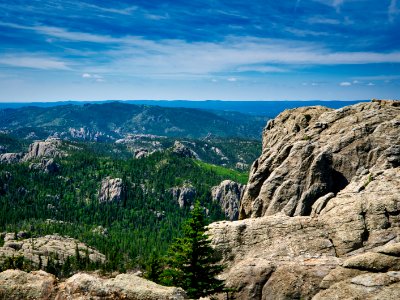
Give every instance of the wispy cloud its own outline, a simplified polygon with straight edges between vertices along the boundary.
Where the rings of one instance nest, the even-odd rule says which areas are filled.
[[[395,19],[400,12],[400,10],[397,6],[397,0],[391,0],[388,9],[388,14],[389,20],[390,22],[394,22]]]
[[[25,54],[13,55],[9,54],[9,55],[0,56],[0,64],[15,67],[29,68],[47,70],[70,70],[66,63],[55,58],[45,56],[41,56]]]
[[[352,85],[352,83],[350,82],[341,82],[339,85],[343,87],[347,87]]]
[[[301,42],[296,40],[268,39],[249,37],[240,37],[230,36],[219,42],[190,42],[183,40],[166,39],[156,40],[146,39],[142,37],[128,36],[116,37],[105,35],[84,32],[70,31],[64,28],[45,26],[24,26],[16,24],[2,22],[0,25],[25,30],[31,30],[42,36],[74,42],[91,42],[99,45],[96,49],[97,56],[89,57],[82,50],[82,57],[85,56],[85,61],[76,61],[88,67],[99,67],[98,57],[102,60],[101,67],[106,72],[118,72],[147,75],[152,74],[206,74],[224,72],[250,71],[263,73],[268,72],[281,72],[288,69],[288,66],[333,65],[383,63],[400,63],[400,51],[382,53],[374,52],[341,52],[330,50],[323,45],[315,42]],[[67,65],[60,60],[52,59],[43,60],[34,57],[24,60],[24,63],[13,60],[7,64],[16,66],[23,65],[34,65],[43,69],[50,68],[67,69]],[[79,56],[79,52],[76,48],[73,54]],[[44,62],[41,67],[39,62]]]

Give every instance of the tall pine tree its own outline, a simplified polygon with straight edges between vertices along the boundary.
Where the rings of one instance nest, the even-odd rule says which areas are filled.
[[[205,233],[205,228],[206,224],[203,209],[197,200],[194,208],[191,213],[189,218],[184,225],[183,230],[183,237],[176,239],[169,249],[168,253],[167,264],[168,266],[161,276],[163,284],[177,286],[183,288],[191,298],[197,298],[219,292],[223,290],[224,285],[223,281],[216,278],[217,275],[222,272],[223,267],[217,264],[218,260],[214,255],[214,251],[210,244],[208,237]]]

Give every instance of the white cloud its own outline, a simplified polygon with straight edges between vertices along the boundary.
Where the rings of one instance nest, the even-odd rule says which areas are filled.
[[[92,76],[92,75],[88,73],[84,73],[83,75],[82,73],[82,78],[91,78]]]
[[[341,82],[339,85],[345,87],[350,86],[353,84],[350,82]]]
[[[310,18],[306,21],[310,24],[324,24],[333,25],[337,25],[341,24],[341,21],[337,19],[332,19],[326,18],[322,16],[315,16]]]
[[[227,81],[234,82],[238,81],[237,80],[237,78],[233,77],[231,77],[227,79]]]
[[[45,70],[70,70],[66,63],[62,61],[52,57],[35,55],[24,54],[12,55],[8,55],[0,56],[0,65],[6,65],[14,67],[18,67],[38,69]]]
[[[43,26],[23,26],[16,24],[0,22],[0,25],[27,30],[31,30],[48,38],[66,40],[76,42],[92,42],[107,46],[96,51],[96,55],[85,50],[68,50],[75,56],[86,57],[83,61],[75,60],[75,67],[84,68],[92,72],[148,76],[201,76],[220,73],[245,72],[249,71],[266,73],[277,72],[288,72],[295,68],[301,68],[301,66],[383,63],[400,63],[400,51],[380,53],[374,52],[339,52],[331,50],[316,42],[303,42],[296,40],[289,40],[231,36],[220,42],[188,42],[184,40],[177,40],[167,39],[155,41],[133,36],[117,37],[81,32],[73,32],[63,28]],[[49,67],[64,69],[68,67],[60,59],[54,59],[48,62]],[[98,64],[97,57],[102,57],[102,63]]]
[[[240,72],[251,72],[270,73],[276,73],[287,72],[290,70],[279,67],[271,66],[256,65],[252,65],[254,66],[242,66],[237,68],[237,71]]]
[[[375,84],[371,82],[370,82],[366,85],[371,86],[375,86]]]

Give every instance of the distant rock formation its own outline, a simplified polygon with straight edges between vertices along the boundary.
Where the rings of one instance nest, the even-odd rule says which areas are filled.
[[[0,274],[0,298],[9,300],[26,299],[48,300],[53,299],[61,300],[78,299],[84,300],[95,299],[102,299],[115,300],[119,299],[134,300],[140,299],[151,300],[180,300],[187,299],[185,292],[179,288],[162,286],[132,274],[120,274],[113,278],[105,279],[95,275],[84,273],[79,273],[74,275],[63,282],[57,282],[54,275],[41,271],[35,271],[28,273],[18,270],[6,270]]]
[[[52,158],[61,157],[65,155],[65,153],[59,149],[62,144],[61,140],[53,138],[50,138],[44,141],[37,141],[30,144],[29,148],[27,153],[8,153],[0,154],[0,163],[16,163],[28,161],[37,159],[42,158],[48,158],[48,159]],[[56,166],[52,160],[50,165],[44,166],[44,170],[50,171]],[[40,165],[36,165],[37,168],[41,167]]]
[[[193,158],[197,159],[199,158],[198,154],[185,145],[178,141],[175,141],[173,146],[172,148],[172,152],[182,157]]]
[[[0,163],[10,164],[12,163],[16,163],[20,162],[23,157],[24,157],[23,153],[3,153],[5,154],[0,154]]]
[[[212,187],[211,191],[212,199],[213,201],[218,202],[222,210],[225,214],[226,218],[232,221],[238,219],[239,212],[240,200],[244,190],[245,186],[230,180],[224,180],[217,186]]]
[[[368,103],[362,103],[336,110],[319,107],[300,108],[283,112],[276,119],[269,122],[264,132],[262,155],[253,165],[241,204],[240,215],[241,220],[233,222],[224,221],[210,224],[208,233],[217,252],[227,268],[222,275],[228,286],[236,290],[234,299],[398,299],[400,295],[400,251],[400,148],[400,102],[376,101]]]
[[[52,174],[57,173],[60,169],[60,165],[55,162],[53,158],[48,159],[42,158],[40,162],[41,163],[31,163],[28,167],[32,170],[38,170],[42,171],[46,173]]]
[[[174,187],[170,190],[172,194],[173,199],[179,204],[180,208],[189,207],[193,204],[196,194],[196,189],[190,184],[185,184],[182,186],[178,187]]]
[[[23,160],[26,161],[43,157],[47,157],[52,158],[59,157],[63,155],[63,153],[59,150],[59,146],[61,146],[62,142],[58,139],[51,138],[44,141],[38,141],[33,143],[29,146],[28,153],[24,156]]]
[[[39,256],[42,257],[43,266],[46,266],[47,262],[45,258],[49,256],[56,257],[61,263],[69,256],[74,256],[76,252],[77,245],[80,253],[84,258],[86,249],[88,251],[90,260],[95,262],[96,261],[105,262],[105,256],[96,250],[91,248],[75,239],[54,234],[35,238],[28,238],[27,233],[22,232],[17,235],[17,240],[14,233],[2,233],[0,236],[4,241],[4,245],[0,249],[0,262],[3,258],[15,256],[13,257],[21,256],[37,265],[39,264]]]
[[[122,200],[125,195],[125,191],[123,182],[121,178],[115,178],[107,177],[102,180],[98,197],[99,203],[106,202],[118,202]]]

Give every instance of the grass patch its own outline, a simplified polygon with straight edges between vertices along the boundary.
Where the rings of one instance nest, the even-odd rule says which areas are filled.
[[[225,179],[230,179],[234,181],[238,182],[242,184],[247,184],[248,180],[249,177],[248,172],[242,172],[235,170],[230,169],[215,165],[206,163],[201,161],[195,161],[196,164],[200,167],[206,170],[215,172],[216,174],[227,178]]]

